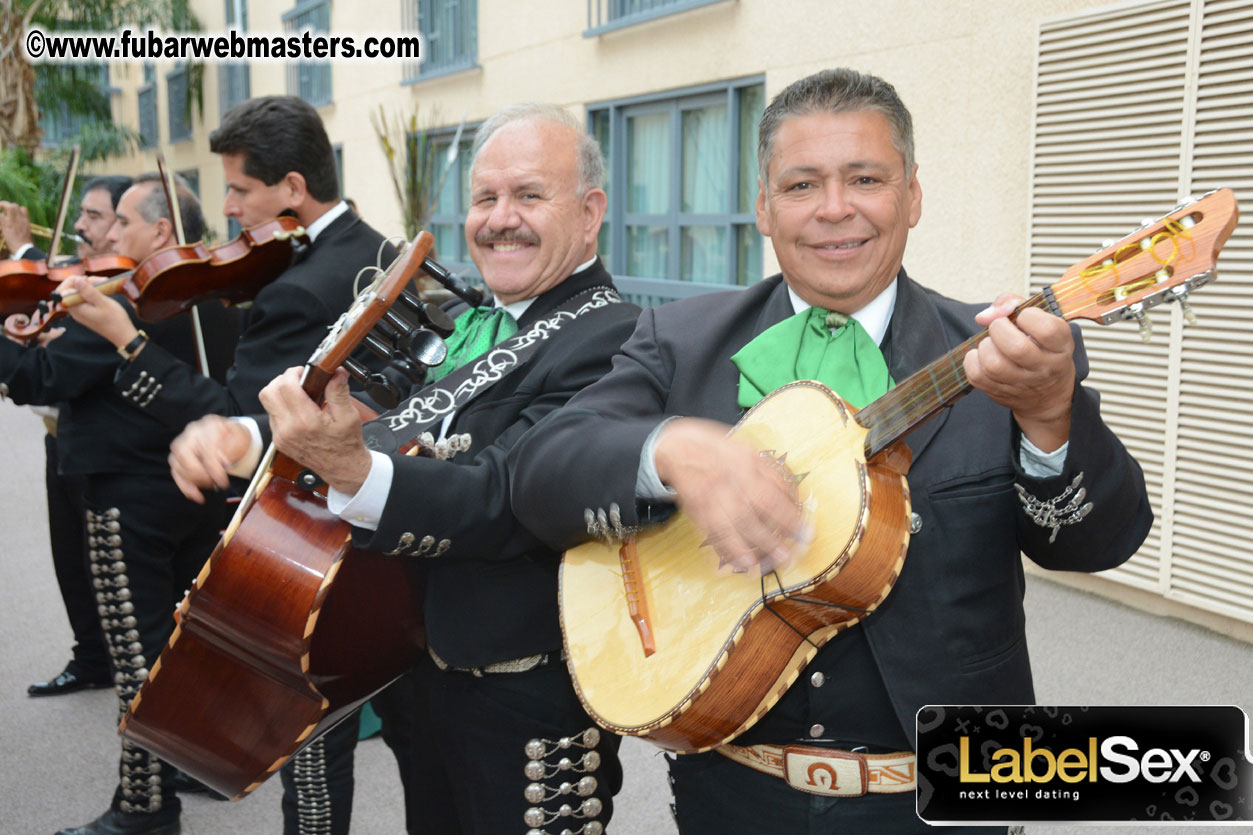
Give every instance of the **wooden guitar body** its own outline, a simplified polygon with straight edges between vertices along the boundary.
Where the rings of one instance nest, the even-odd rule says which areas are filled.
[[[914,428],[973,389],[964,372],[964,356],[989,335],[986,330],[972,336],[856,413],[820,383],[805,381],[784,386],[761,401],[734,427],[733,436],[774,457],[796,478],[797,497],[815,532],[808,551],[774,574],[735,574],[723,567],[703,536],[682,512],[617,546],[591,542],[567,552],[562,562],[560,599],[564,640],[576,689],[593,720],[616,732],[641,736],[665,748],[685,753],[708,750],[741,735],[781,698],[822,644],[867,615],[885,599],[901,570],[908,541],[910,506],[906,480],[911,455],[900,439]],[[1186,202],[1069,268],[1060,280],[1018,306],[1010,316],[1032,307],[1069,320],[1083,318],[1105,324],[1128,319],[1140,321],[1142,337],[1148,338],[1145,311],[1171,301],[1186,307],[1189,293],[1216,278],[1215,259],[1237,225],[1239,211],[1231,189],[1219,189]]]
[[[227,796],[235,799],[248,794],[312,739],[341,720],[417,661],[422,643],[419,587],[401,560],[391,556],[351,549],[348,524],[327,511],[323,498],[276,474],[292,467],[277,466],[247,514],[223,538],[179,608],[177,627],[119,728],[130,739]]]
[[[720,566],[716,554],[681,511],[663,526],[641,532],[635,542],[634,566],[628,550],[592,541],[567,552],[562,564],[560,597],[565,645],[576,689],[593,719],[614,732],[641,736],[662,747],[679,752],[705,751],[743,733],[774,705],[826,641],[865,616],[886,598],[903,564],[909,529],[908,450],[898,446],[867,464],[862,449],[867,431],[852,419],[851,408],[820,383],[804,381],[780,388],[749,411],[735,428],[732,436],[776,457],[797,478],[797,497],[814,532],[807,552],[764,580],[756,569],[740,575]],[[630,598],[647,614],[648,628],[642,631],[631,613]],[[652,654],[646,653],[643,632],[650,633]]]
[[[327,510],[321,480],[271,447],[228,529],[177,610],[176,628],[120,724],[119,733],[229,797],[241,798],[255,789],[293,755],[417,662],[422,648],[421,590],[407,559],[352,549],[349,525]],[[301,386],[312,399],[320,400],[328,380],[398,298],[421,265],[434,239],[424,232],[332,327],[310,362]],[[430,453],[423,444],[415,444],[413,454]]]

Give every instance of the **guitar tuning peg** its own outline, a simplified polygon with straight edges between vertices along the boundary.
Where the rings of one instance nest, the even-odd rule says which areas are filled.
[[[1139,334],[1143,342],[1148,344],[1151,340],[1152,330],[1152,323],[1146,314],[1142,304],[1137,303],[1128,309],[1131,318],[1135,319],[1139,327]]]
[[[1179,303],[1185,320],[1185,326],[1191,326],[1197,324],[1197,318],[1188,300],[1188,292],[1186,287],[1180,286],[1172,290],[1173,299]]]

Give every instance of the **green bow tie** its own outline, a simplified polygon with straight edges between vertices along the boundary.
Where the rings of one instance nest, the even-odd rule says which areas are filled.
[[[894,385],[881,351],[859,322],[843,314],[818,308],[811,308],[778,323],[757,336],[731,358],[740,372],[738,405],[744,409],[753,406],[767,394],[788,383],[806,379],[818,380],[832,389],[853,406],[860,409],[889,390]]]
[[[518,325],[513,316],[502,307],[483,307],[469,309],[456,318],[453,332],[445,341],[449,352],[444,362],[430,369],[427,379],[427,383],[437,381],[485,353],[492,347],[517,333]]]

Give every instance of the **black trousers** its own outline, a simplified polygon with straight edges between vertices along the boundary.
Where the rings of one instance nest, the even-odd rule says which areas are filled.
[[[674,799],[673,812],[680,835],[834,835],[838,833],[886,835],[921,835],[925,833],[946,832],[991,835],[1006,830],[984,827],[936,827],[925,824],[915,815],[916,793],[868,794],[861,797],[826,797],[794,789],[781,778],[756,771],[714,752],[702,754],[667,756]]]
[[[612,816],[612,799],[622,786],[622,770],[617,754],[621,738],[595,728],[576,697],[566,667],[559,661],[522,673],[485,674],[480,678],[464,672],[440,671],[428,657],[417,668],[422,682],[418,731],[420,756],[417,770],[424,831],[444,835],[502,835],[535,832],[553,835],[566,831],[580,835],[600,835]]]
[[[46,463],[45,479],[52,560],[55,574],[75,642],[68,670],[81,677],[92,678],[102,677],[110,672],[110,664],[85,557],[85,540],[83,496],[85,478],[75,475],[63,476],[58,474],[58,453],[55,437],[48,433],[45,437]]]
[[[354,790],[353,766],[359,727],[359,713],[355,712],[346,719],[310,744],[281,768],[280,776],[284,789],[282,802],[284,835],[345,835],[349,832]],[[411,835],[438,831],[425,827],[414,794],[417,784],[412,772],[419,752],[413,748],[418,686],[415,674],[410,673],[398,679],[370,700],[382,723],[381,735],[396,758],[405,798],[406,831]]]
[[[88,558],[101,624],[114,667],[120,720],[174,630],[173,610],[216,544],[227,513],[222,499],[210,493],[204,506],[185,500],[168,475],[107,474],[87,476],[84,496]],[[111,805],[116,811],[177,817],[180,801],[162,778],[169,767],[123,738],[118,785]]]

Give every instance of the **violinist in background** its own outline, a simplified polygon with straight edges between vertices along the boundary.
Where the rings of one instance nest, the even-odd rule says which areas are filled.
[[[114,254],[106,238],[115,220],[115,209],[122,195],[132,184],[131,177],[116,175],[92,178],[83,186],[79,215],[73,227],[78,239],[77,255],[82,261],[92,257]],[[0,200],[0,231],[14,259],[43,260],[48,255],[33,245],[28,210],[17,204]]]
[[[87,688],[101,688],[113,685],[109,659],[85,562],[81,476],[59,474],[56,435],[58,409],[54,406],[34,406],[33,410],[42,416],[48,431],[45,437],[46,463],[45,481],[47,493],[49,532],[54,570],[74,638],[72,657],[61,672],[51,679],[31,684],[27,690],[29,696],[61,695]],[[106,238],[116,218],[115,209],[124,192],[133,184],[128,176],[104,176],[91,179],[83,186],[80,213],[73,227],[79,237],[78,254],[82,259],[113,254],[112,244]],[[0,229],[15,259],[42,260],[47,256],[31,243],[29,217],[25,209],[15,204],[0,202]]]
[[[115,391],[128,395],[132,409],[176,433],[191,421],[209,414],[234,416],[262,413],[259,390],[289,367],[303,365],[354,298],[354,283],[362,269],[390,264],[397,252],[341,200],[333,150],[316,110],[297,96],[273,96],[251,99],[230,110],[210,137],[210,149],[221,156],[228,190],[223,212],[246,229],[285,213],[294,214],[310,236],[309,246],[280,277],[260,291],[250,306],[225,384],[200,377],[189,360],[153,343],[121,367],[114,384]],[[307,835],[348,832],[353,790],[352,763],[358,723],[349,719],[292,758],[282,770],[285,835]],[[417,833],[419,825],[410,798],[411,682],[405,677],[371,700],[383,723],[383,737],[396,756],[405,788],[408,832]],[[136,339],[137,328],[114,299],[89,290],[70,314],[122,349]],[[368,269],[360,281],[364,288],[376,277]]]
[[[176,432],[130,405],[152,395],[152,385],[118,393],[112,382],[121,367],[155,345],[190,362],[195,355],[190,317],[183,316],[150,326],[120,352],[90,329],[69,321],[63,335],[44,346],[25,347],[0,339],[0,377],[14,402],[25,404],[62,404],[58,436],[61,473],[83,478],[87,553],[104,638],[112,661],[120,711],[128,705],[173,630],[171,611],[215,544],[226,517],[224,501],[218,496],[203,506],[185,500],[171,480],[165,460],[169,443]],[[62,830],[62,835],[114,835],[118,833],[177,833],[180,807],[161,762],[123,741],[119,784],[106,813],[83,827]],[[141,175],[117,204],[117,221],[107,238],[118,254],[140,261],[172,243],[173,227],[159,176]],[[204,228],[198,200],[184,184],[176,189],[186,234],[200,238]],[[207,333],[222,333],[230,311],[216,304],[204,306],[204,323]],[[74,290],[90,279],[78,277],[61,284],[60,293]]]

